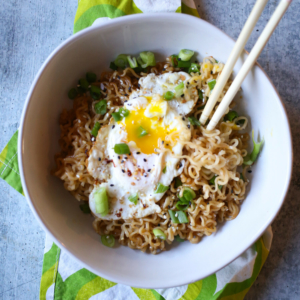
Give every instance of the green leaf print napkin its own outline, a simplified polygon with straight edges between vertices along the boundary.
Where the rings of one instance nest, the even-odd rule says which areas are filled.
[[[269,253],[272,240],[272,231],[270,226],[258,241],[233,262],[213,275],[192,284],[166,289],[143,289],[126,286],[107,280],[96,275],[84,268],[64,251],[57,246],[48,234],[46,237],[40,292],[40,300],[76,300],[95,299],[124,300],[211,300],[215,299],[230,300],[242,300],[258,275]],[[185,13],[200,17],[192,0],[184,0],[181,4],[180,0],[81,0],[78,5],[78,9],[75,17],[74,28],[75,33],[104,18],[114,18],[138,13],[161,12],[172,12]],[[19,192],[24,195],[19,174],[17,152],[17,146],[18,132],[16,132],[0,154],[0,177]]]

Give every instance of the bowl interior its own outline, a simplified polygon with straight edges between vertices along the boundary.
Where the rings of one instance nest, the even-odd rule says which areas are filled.
[[[63,247],[92,271],[110,280],[137,287],[154,288],[161,288],[182,285],[205,277],[221,268],[237,257],[252,244],[273,220],[281,206],[289,184],[291,169],[291,141],[289,127],[285,112],[276,91],[262,70],[256,65],[242,84],[241,98],[237,98],[239,111],[249,116],[255,133],[265,140],[263,150],[251,175],[251,186],[237,218],[224,224],[217,233],[203,239],[199,244],[181,243],[174,243],[171,250],[155,256],[121,246],[114,249],[107,248],[101,244],[99,237],[92,228],[92,217],[81,212],[77,201],[64,188],[62,182],[49,173],[54,167],[54,154],[59,150],[58,141],[60,131],[58,123],[59,116],[63,108],[71,108],[72,102],[67,98],[67,93],[87,71],[94,71],[99,75],[102,71],[108,69],[109,64],[119,53],[137,54],[142,51],[147,50],[155,52],[160,61],[183,48],[196,50],[199,61],[209,54],[225,63],[235,42],[219,30],[202,20],[185,15],[173,14],[151,14],[118,18],[106,25],[87,29],[68,40],[54,52],[41,69],[30,91],[23,114],[19,144],[20,169],[26,195],[35,214],[45,227]],[[235,75],[246,56],[245,53],[235,66]]]

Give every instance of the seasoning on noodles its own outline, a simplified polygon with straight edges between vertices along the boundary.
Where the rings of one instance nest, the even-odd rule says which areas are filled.
[[[224,118],[211,132],[199,124],[199,118],[203,109],[224,65],[211,57],[207,57],[200,63],[193,61],[188,50],[183,50],[179,56],[173,55],[167,58],[166,62],[155,63],[154,53],[144,52],[136,59],[122,54],[109,66],[113,71],[102,73],[98,82],[95,73],[87,73],[85,78],[80,79],[77,89],[70,90],[69,97],[74,101],[72,111],[63,110],[60,117],[61,136],[59,142],[62,151],[55,156],[57,167],[54,173],[64,182],[65,189],[71,192],[77,200],[88,202],[95,219],[93,224],[94,228],[101,236],[102,243],[109,247],[113,246],[116,238],[123,245],[155,254],[166,249],[166,244],[171,244],[174,240],[181,241],[186,240],[197,244],[203,236],[216,232],[218,223],[233,219],[238,215],[241,203],[245,198],[248,182],[245,175],[246,168],[242,169],[243,164],[250,165],[256,160],[262,144],[254,141],[254,149],[249,155],[247,151],[249,134],[244,131],[248,123],[247,118],[236,114],[230,106]],[[219,101],[223,98],[231,82],[227,82]],[[186,62],[185,69],[178,69],[179,63]]]

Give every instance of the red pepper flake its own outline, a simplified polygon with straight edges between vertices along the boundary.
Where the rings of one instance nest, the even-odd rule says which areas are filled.
[[[121,217],[121,213],[117,213],[116,215],[117,217]]]
[[[129,177],[133,175],[132,174],[130,170],[129,171],[128,169],[127,174]]]

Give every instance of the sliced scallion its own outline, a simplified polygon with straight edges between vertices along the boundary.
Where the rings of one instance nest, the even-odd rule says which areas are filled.
[[[111,114],[115,121],[117,122],[122,120],[122,119],[121,115],[117,112],[115,112]]]
[[[77,90],[74,88],[72,88],[68,93],[69,100],[70,99],[72,99],[73,100],[78,94]]]
[[[179,188],[177,187],[182,186],[182,183],[180,177],[176,177],[175,180],[175,188]]]
[[[237,112],[232,110],[233,111],[229,111],[224,117],[225,122],[226,121],[230,121],[231,122],[238,117],[238,113]]]
[[[196,195],[195,191],[188,187],[184,187],[183,192],[183,197],[188,201],[189,201],[193,200],[196,196]]]
[[[178,220],[180,224],[184,223],[188,223],[189,221],[187,216],[185,212],[183,211],[179,211],[177,212],[178,218]]]
[[[168,92],[164,93],[163,98],[164,96],[164,99],[168,101],[173,99],[174,97],[174,93],[170,91],[166,91]]]
[[[200,90],[198,90],[198,95],[200,100],[201,99],[202,101],[203,97],[203,92]]]
[[[129,64],[129,65],[131,68],[135,68],[139,66],[138,65],[136,58],[134,57],[131,58],[131,56],[127,56],[127,60]]]
[[[181,68],[190,68],[191,67],[191,63],[192,62],[188,61],[179,60],[178,63],[178,67]]]
[[[213,90],[216,84],[216,80],[214,78],[212,81],[211,79],[208,83],[209,89],[212,90]]]
[[[80,207],[81,211],[85,214],[87,214],[91,213],[91,211],[89,207],[89,204],[88,203],[84,203],[80,205]]]
[[[162,171],[165,175],[167,168],[166,165]]]
[[[89,83],[85,78],[81,78],[79,81],[79,84],[82,89],[87,90],[88,90],[89,84]]]
[[[169,210],[168,210],[170,217],[173,223],[177,224],[179,223],[177,211]]]
[[[127,63],[127,55],[123,54],[119,54],[121,55],[118,55],[114,62],[114,64],[118,67],[122,68],[123,70],[126,67]]]
[[[99,87],[97,86],[91,85],[90,92],[91,95],[93,99],[97,100],[100,99],[101,91]]]
[[[171,65],[172,67],[176,67],[178,62],[178,55],[171,55]]]
[[[200,65],[199,65],[195,63],[191,63],[191,66],[189,68],[188,73],[193,73],[191,72],[196,73],[200,73]]]
[[[107,104],[106,100],[102,100],[98,102],[97,102],[94,107],[96,113],[102,115],[104,115],[106,113],[107,109]]]
[[[154,229],[153,230],[153,234],[158,238],[164,240],[166,240],[166,236],[165,233],[160,229],[156,228]]]
[[[96,122],[91,132],[91,136],[92,134],[95,138],[96,137],[101,126],[99,122]]]
[[[128,198],[128,200],[136,205],[138,201],[138,197],[139,199],[138,194],[134,194],[136,195],[130,195]]]
[[[101,239],[102,244],[110,248],[112,248],[115,244],[115,239],[113,235],[103,235],[102,234]]]
[[[177,242],[184,242],[185,240],[180,237],[180,235],[177,235],[174,237]]]
[[[128,145],[124,143],[119,143],[121,144],[115,144],[114,148],[114,152],[117,154],[129,154],[130,152],[129,146]]]
[[[184,82],[182,82],[174,88],[175,90],[175,96],[177,97],[181,97],[182,93],[183,95],[184,86]]]
[[[114,71],[118,69],[118,68],[114,62],[111,62],[110,65],[110,69],[114,70]]]
[[[255,142],[254,137],[254,129],[252,132],[252,137],[253,145],[254,145],[253,149],[251,153],[246,155],[244,158],[244,160],[243,164],[246,165],[252,165],[256,160],[260,152],[263,145],[263,139],[261,142],[257,143]]]
[[[149,134],[147,131],[148,130],[146,130],[141,126],[139,126],[137,130],[138,139],[139,138],[143,137]]]
[[[189,61],[192,57],[194,55],[194,51],[186,49],[182,49],[182,51],[181,49],[178,55],[178,59],[179,58],[183,61]]]
[[[123,108],[120,108],[118,112],[119,112],[121,116],[125,117],[129,116],[130,113],[128,109],[121,107]]]
[[[160,183],[159,182],[155,191],[155,194],[162,193],[166,192],[169,188],[169,186],[166,186]]]
[[[201,126],[201,124],[198,119],[193,116],[189,117],[188,118],[188,119],[192,125],[197,126]]]
[[[107,215],[109,211],[109,207],[108,198],[105,187],[101,187],[94,193],[95,209],[96,213],[101,214],[103,217]]]
[[[89,72],[87,73],[86,74],[86,78],[89,83],[95,82],[97,79],[97,75],[95,73]]]
[[[141,59],[143,63],[141,66],[144,68],[148,67],[149,66],[154,66],[156,65],[156,61],[155,58],[154,53],[147,51],[149,52],[144,51],[146,52],[141,52],[140,55]]]

